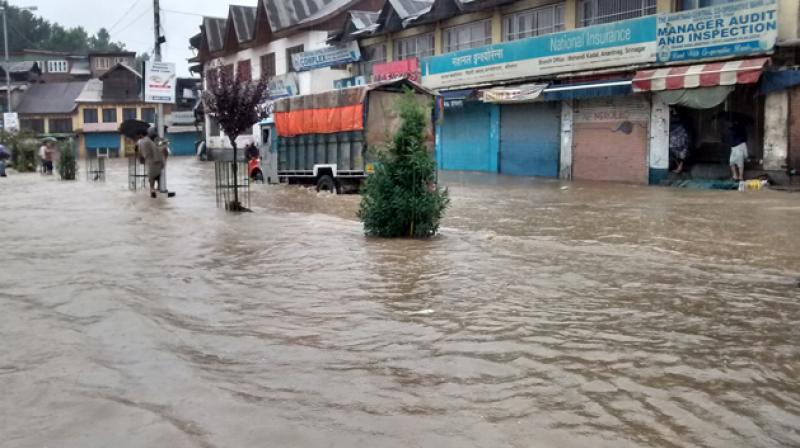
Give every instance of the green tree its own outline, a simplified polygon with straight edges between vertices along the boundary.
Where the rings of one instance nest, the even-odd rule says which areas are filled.
[[[403,237],[424,238],[434,236],[438,229],[445,210],[449,204],[448,192],[440,188],[436,182],[436,172],[435,163],[429,152],[425,142],[426,126],[429,115],[417,101],[413,92],[407,92],[398,105],[402,124],[389,146],[388,151],[381,151],[375,172],[367,180],[362,192],[362,199],[358,216],[363,221],[366,235],[392,238]]]

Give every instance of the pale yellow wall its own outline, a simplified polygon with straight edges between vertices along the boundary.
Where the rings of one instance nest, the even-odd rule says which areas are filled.
[[[569,30],[577,28],[577,0],[567,0],[565,3],[565,29]]]
[[[798,28],[800,27],[800,0],[779,0],[779,16],[778,20],[779,28],[779,41],[791,41],[797,39],[800,35]]]
[[[492,43],[495,44],[502,43],[503,39],[503,16],[499,10],[495,10],[492,16]]]
[[[656,6],[657,10],[657,13],[668,13],[673,11],[673,5],[674,1],[672,0],[657,0]]]

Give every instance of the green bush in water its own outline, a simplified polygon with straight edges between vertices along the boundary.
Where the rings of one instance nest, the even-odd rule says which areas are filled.
[[[430,118],[424,107],[417,103],[413,92],[407,92],[398,105],[402,124],[388,147],[388,151],[380,152],[374,173],[366,180],[362,193],[362,199],[358,215],[364,225],[365,233],[370,236],[393,238],[402,237],[424,238],[434,236],[438,230],[440,222],[449,203],[448,192],[437,185],[435,163],[426,146],[426,121]]]
[[[61,143],[59,148],[60,154],[58,166],[58,171],[62,180],[75,180],[77,173],[77,161],[74,147],[71,141],[66,141]]]
[[[11,163],[18,172],[32,172],[37,170],[37,153],[38,143],[33,134],[27,131],[23,131],[12,133],[2,131],[0,134],[0,142],[8,148],[12,154]]]

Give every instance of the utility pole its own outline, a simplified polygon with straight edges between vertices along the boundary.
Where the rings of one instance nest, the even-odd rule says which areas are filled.
[[[159,0],[153,0],[154,22],[154,36],[155,40],[154,53],[154,62],[162,62],[162,53],[161,49],[162,41],[160,7]],[[163,104],[159,102],[157,105],[156,124],[159,138],[163,140],[165,136],[164,133],[164,109]],[[166,160],[160,176],[159,185],[159,191],[162,193],[168,193],[166,167]]]
[[[7,7],[2,7],[3,19],[3,30],[4,34],[5,56],[5,66],[6,88],[7,105],[6,112],[12,112],[11,91],[10,70],[9,48],[8,43],[7,20]]]

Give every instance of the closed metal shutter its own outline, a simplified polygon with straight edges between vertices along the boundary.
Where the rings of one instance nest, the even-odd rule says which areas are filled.
[[[503,105],[501,109],[500,136],[500,172],[504,174],[530,176],[557,177],[559,172],[560,140],[560,102],[548,102],[513,105]]]
[[[491,117],[490,106],[477,102],[465,102],[463,107],[446,108],[444,115],[444,121],[442,125],[441,150],[441,165],[444,170],[484,171],[493,171],[492,166],[490,144]]]

